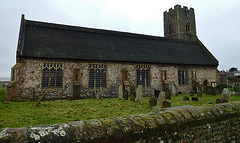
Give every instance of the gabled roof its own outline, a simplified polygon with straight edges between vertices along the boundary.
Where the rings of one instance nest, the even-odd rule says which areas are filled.
[[[133,62],[149,63],[172,64],[195,65],[212,65],[217,66],[218,62],[199,40],[195,41],[191,41],[175,39],[171,39],[160,37],[137,34],[130,33],[96,29],[72,26],[25,20],[23,14],[21,25],[17,52],[19,57],[32,58],[43,58],[66,59],[82,60],[103,61]]]

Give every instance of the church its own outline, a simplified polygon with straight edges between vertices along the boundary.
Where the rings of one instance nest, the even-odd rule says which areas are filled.
[[[164,12],[164,37],[153,36],[140,34],[116,31],[65,25],[28,20],[22,15],[17,49],[16,54],[16,63],[11,70],[11,81],[6,89],[6,97],[8,101],[28,101],[37,98],[47,92],[46,98],[50,100],[59,99],[79,99],[90,98],[94,92],[101,91],[102,98],[109,97],[117,97],[120,84],[125,87],[143,85],[143,96],[152,96],[154,90],[162,90],[167,86],[171,85],[176,87],[178,93],[188,93],[197,90],[198,86],[209,85],[218,81],[218,61],[208,50],[198,38],[196,32],[196,27],[194,9],[176,5],[174,8]]]

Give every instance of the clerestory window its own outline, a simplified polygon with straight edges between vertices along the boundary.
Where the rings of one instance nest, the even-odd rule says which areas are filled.
[[[89,74],[89,88],[95,88],[106,87],[106,75],[107,65],[100,65],[90,64],[89,69],[90,67]]]
[[[44,63],[43,71],[42,74],[43,72],[42,85],[44,87],[62,87],[62,72],[63,64],[59,63]]]

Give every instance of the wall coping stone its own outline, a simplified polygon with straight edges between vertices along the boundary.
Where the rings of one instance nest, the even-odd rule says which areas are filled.
[[[29,127],[15,128],[7,128],[3,129],[0,133],[0,142],[114,142],[118,141],[125,142],[134,141],[148,136],[154,134],[162,136],[169,132],[174,132],[178,130],[184,129],[184,127],[189,126],[193,127],[197,125],[206,124],[218,121],[223,121],[232,118],[239,117],[240,106],[240,102],[231,102],[214,105],[204,106],[199,106],[184,108],[175,108],[170,110],[162,111],[159,113],[151,113],[135,115],[131,115],[106,119],[96,119],[81,121],[76,121],[67,123],[48,125],[42,125]]]

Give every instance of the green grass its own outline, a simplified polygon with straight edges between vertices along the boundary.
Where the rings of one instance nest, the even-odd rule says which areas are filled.
[[[4,88],[0,88],[0,102],[3,102],[5,99],[5,89]]]
[[[63,123],[80,120],[95,119],[116,117],[120,116],[129,115],[133,115],[152,112],[148,104],[149,97],[143,97],[143,104],[131,101],[123,100],[118,100],[117,98],[113,98],[103,99],[103,101],[94,99],[75,100],[71,101],[65,100],[49,101],[41,102],[38,107],[34,108],[32,107],[36,102],[0,102],[0,130],[7,127],[19,127],[58,123]],[[199,102],[193,101],[184,101],[183,98],[185,96],[191,97],[188,95],[180,95],[169,100],[172,104],[172,106],[176,106],[191,105],[195,106],[202,105],[214,104],[216,99],[221,97],[221,95],[212,96],[203,94],[203,98],[199,98]],[[236,95],[231,96],[231,101],[240,101],[240,96]],[[0,101],[6,97],[0,95]],[[0,93],[3,93],[1,89]]]

